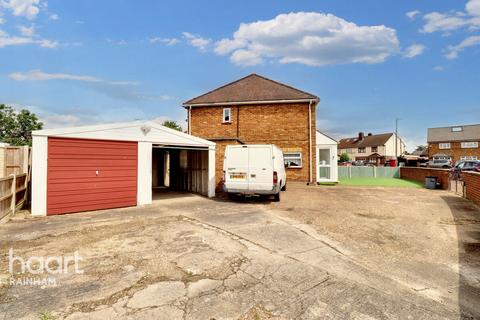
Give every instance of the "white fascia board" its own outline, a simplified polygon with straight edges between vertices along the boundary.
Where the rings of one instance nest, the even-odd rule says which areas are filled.
[[[190,145],[190,141],[192,146],[202,146],[206,147],[214,145],[216,144],[214,142],[197,137],[163,126],[160,124],[153,121],[137,121],[133,122],[130,122],[107,124],[66,128],[41,130],[33,131],[32,136],[44,136],[80,138],[95,139],[94,133],[98,132],[99,134],[98,139],[107,140],[117,140],[142,141],[160,144],[183,145]],[[148,133],[144,136],[140,137],[136,135],[128,136],[113,136],[108,134],[108,131],[122,129],[138,128],[139,130],[144,126],[146,126],[180,138],[186,142],[179,143],[164,141],[156,141],[156,139],[148,135]],[[101,134],[103,131],[104,135]]]

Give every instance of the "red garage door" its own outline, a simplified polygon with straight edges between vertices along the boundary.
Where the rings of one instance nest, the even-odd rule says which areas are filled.
[[[48,166],[47,189],[47,214],[51,215],[84,211],[131,206],[135,206],[137,202],[137,154],[138,148],[136,142],[128,142],[61,138],[48,138]]]

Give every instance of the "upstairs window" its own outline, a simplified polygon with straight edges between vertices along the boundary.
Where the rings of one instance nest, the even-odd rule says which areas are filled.
[[[463,130],[463,128],[461,127],[452,127],[451,130],[453,132],[462,132]]]
[[[371,148],[371,152],[373,153],[377,153],[378,151],[378,147],[376,146],[372,147]]]
[[[288,168],[302,168],[302,153],[300,152],[288,152],[284,153],[284,159],[285,167]]]
[[[223,111],[223,123],[231,123],[231,108],[224,108]]]
[[[461,142],[461,148],[478,148],[478,142]]]
[[[366,153],[366,148],[358,148],[358,153]]]
[[[449,149],[451,148],[451,144],[449,143],[439,143],[439,149]]]

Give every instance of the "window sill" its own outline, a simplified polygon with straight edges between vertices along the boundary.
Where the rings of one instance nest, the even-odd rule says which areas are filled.
[[[221,123],[223,124],[225,124],[228,125],[233,123],[230,121],[226,122],[228,121],[224,121],[224,122]]]
[[[304,167],[287,167],[284,169],[301,169]]]

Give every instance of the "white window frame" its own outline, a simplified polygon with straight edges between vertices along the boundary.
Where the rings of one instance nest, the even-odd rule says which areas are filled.
[[[439,143],[438,145],[439,149],[445,150],[446,149],[451,149],[451,143]]]
[[[478,160],[478,157],[476,156],[461,156],[460,159],[462,161],[474,161]]]
[[[231,117],[231,108],[223,108],[223,114],[222,123],[230,123],[232,122]],[[227,116],[227,112],[228,114],[228,120],[226,120]]]
[[[453,132],[461,132],[463,131],[463,127],[452,127],[451,130]]]
[[[367,153],[366,147],[359,147],[357,151],[360,155],[360,153],[364,154],[362,153]]]
[[[478,142],[461,142],[461,148],[465,149],[468,148],[478,148]]]
[[[302,168],[303,166],[303,157],[302,152],[284,152],[283,157],[284,155],[284,163],[286,168]],[[290,165],[287,161],[289,160],[293,160],[298,161],[299,159],[299,165]]]

